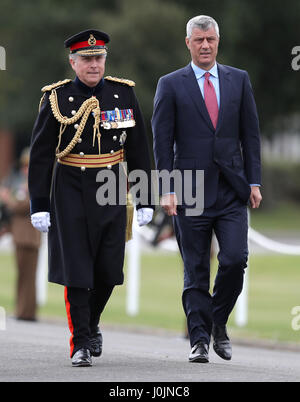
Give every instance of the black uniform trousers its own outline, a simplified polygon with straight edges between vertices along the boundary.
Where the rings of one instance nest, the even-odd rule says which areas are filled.
[[[70,342],[70,358],[81,348],[90,348],[90,338],[97,333],[98,326],[101,314],[113,290],[114,286],[99,282],[97,282],[94,289],[69,287],[65,287],[64,295],[69,328],[71,333]]]
[[[220,175],[217,201],[212,207],[205,209],[201,216],[186,216],[183,208],[178,207],[178,215],[174,217],[174,227],[177,240],[184,264],[184,285],[182,297],[183,307],[186,315],[191,347],[200,341],[209,344],[213,322],[219,325],[226,324],[229,316],[242,289],[243,283],[244,270],[247,266],[248,252],[248,227],[247,206],[236,195],[229,183]],[[218,260],[219,264],[212,294],[210,292],[210,255],[212,235],[214,231],[219,244]]]

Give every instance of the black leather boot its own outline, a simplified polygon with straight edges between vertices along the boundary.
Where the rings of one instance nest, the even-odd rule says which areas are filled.
[[[92,361],[91,357],[90,352],[89,350],[85,348],[81,348],[76,352],[75,353],[72,358],[72,366],[75,367],[83,367],[92,366]]]
[[[92,356],[97,357],[101,356],[102,352],[102,348],[103,340],[102,335],[98,327],[97,328],[95,332],[92,332],[90,339],[90,351]]]
[[[214,351],[223,359],[227,360],[231,360],[232,354],[232,348],[230,340],[227,333],[226,326],[224,325],[220,326],[213,323],[212,334],[214,340],[213,345]]]

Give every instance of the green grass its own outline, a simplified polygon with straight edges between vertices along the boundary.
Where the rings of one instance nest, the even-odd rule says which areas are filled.
[[[295,231],[300,232],[300,209],[299,204],[291,203],[280,203],[276,208],[266,209],[260,208],[255,210],[250,208],[250,223],[253,228],[259,231]],[[300,245],[300,238],[299,243]]]
[[[236,328],[233,311],[229,325],[236,336],[261,338],[279,341],[300,342],[300,331],[293,330],[291,326],[292,319],[291,310],[294,306],[300,305],[300,257],[276,255],[255,255],[250,258],[249,273],[249,323],[244,329]],[[140,307],[138,316],[131,317],[126,314],[126,299],[127,283],[116,287],[103,315],[103,323],[123,325],[134,327],[151,327],[184,332],[185,320],[181,302],[181,296],[183,276],[182,263],[179,256],[175,254],[150,253],[142,255],[142,262],[140,284]],[[13,313],[15,277],[14,260],[11,255],[3,254],[0,258],[0,306],[4,307],[9,314]],[[43,318],[48,317],[65,317],[63,294],[63,286],[48,284],[48,297],[46,305],[39,309],[39,316]],[[212,266],[212,280],[216,269],[217,263],[214,259]]]
[[[254,335],[275,340],[300,342],[300,332],[292,330],[291,323],[293,317],[291,314],[292,307],[300,305],[300,293],[299,289],[300,283],[300,256],[282,256],[275,255],[271,256],[253,256],[250,260],[250,267],[249,274],[250,278],[249,297],[250,302],[249,307],[249,323],[247,329]]]

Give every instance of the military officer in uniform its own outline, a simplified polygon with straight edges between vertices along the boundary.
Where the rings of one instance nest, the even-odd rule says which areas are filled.
[[[115,286],[123,283],[123,268],[126,231],[130,229],[130,206],[123,203],[99,205],[96,195],[99,185],[96,174],[104,169],[115,173],[117,186],[120,175],[120,163],[126,160],[128,172],[138,169],[145,171],[149,180],[149,186],[144,190],[147,202],[136,204],[138,225],[144,225],[151,221],[154,208],[151,204],[151,168],[149,150],[142,115],[133,88],[136,84],[132,81],[108,76],[104,77],[105,66],[109,36],[97,30],[87,30],[75,35],[65,41],[65,47],[70,49],[69,61],[76,74],[75,80],[67,79],[44,87],[38,116],[33,129],[29,171],[29,187],[31,202],[31,219],[33,226],[41,231],[48,232],[49,252],[49,281],[63,285],[65,289],[65,303],[71,336],[70,341],[70,354],[73,366],[88,366],[92,365],[91,356],[100,356],[102,349],[102,335],[99,329],[100,316]]]

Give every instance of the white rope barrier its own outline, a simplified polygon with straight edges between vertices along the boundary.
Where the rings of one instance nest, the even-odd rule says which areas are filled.
[[[140,228],[135,222],[134,227],[134,239],[129,242],[127,247],[128,255],[128,273],[127,296],[126,310],[129,315],[134,316],[138,314],[139,310],[140,265],[141,243],[142,238],[147,243],[151,243],[153,236],[153,230],[149,227],[145,226]],[[263,235],[255,230],[249,225],[248,234],[248,239],[254,243],[271,252],[289,255],[300,255],[300,245],[292,245],[273,240]],[[42,237],[42,242],[39,255],[37,274],[37,301],[39,305],[44,305],[47,300],[47,234]],[[243,290],[236,303],[236,324],[241,327],[247,325],[248,313],[248,297],[249,265],[245,272],[244,285]],[[175,238],[170,238],[163,241],[158,245],[157,249],[172,252],[179,252],[177,243]],[[12,249],[12,241],[9,237],[9,245],[4,247],[4,235],[0,242],[1,250]]]
[[[36,277],[36,298],[38,306],[42,306],[46,304],[47,300],[48,292],[47,280],[48,272],[48,242],[46,233],[41,233],[41,243],[39,251],[37,266]]]
[[[248,236],[248,240],[262,247],[263,248],[272,252],[288,255],[300,255],[300,245],[292,245],[279,242],[271,239],[254,230],[249,223]],[[249,264],[245,272],[243,289],[237,301],[235,309],[235,322],[237,326],[242,327],[246,326],[248,321],[248,310],[249,276]],[[163,241],[158,245],[157,249],[172,252],[178,252],[178,247],[175,238],[171,238]],[[153,235],[152,231],[148,226],[140,228],[136,224],[136,237],[141,236],[146,242],[150,242]],[[138,311],[138,291],[131,288],[135,296],[131,302],[135,306],[133,309],[135,315]],[[138,262],[134,257],[133,259],[135,266],[132,271],[138,272],[139,270],[136,265]],[[137,247],[131,247],[131,253],[138,253]],[[250,224],[250,214],[248,210],[248,219]],[[135,286],[138,284],[135,281]],[[129,291],[130,286],[128,288]]]
[[[253,229],[250,225],[250,214],[248,209],[248,218],[249,222],[248,235],[248,240],[270,251],[287,255],[300,255],[300,246],[294,245],[290,245],[286,244],[276,241],[272,240]],[[236,303],[235,312],[235,322],[238,327],[243,327],[247,325],[248,319],[248,299],[249,277],[249,262],[248,267],[245,272],[243,289]]]
[[[141,248],[140,242],[141,242],[140,234],[136,220],[136,211],[135,209],[132,231],[133,229],[133,235],[132,240],[129,241],[126,247],[127,248],[128,260],[127,284],[126,301],[126,311],[129,316],[134,316],[138,315],[139,311],[139,306],[140,274],[140,270]]]
[[[286,244],[270,239],[253,229],[253,228],[249,227],[248,234],[248,236],[249,240],[250,240],[264,248],[277,253],[292,255],[300,255],[300,246],[296,245],[290,245]]]
[[[128,275],[126,309],[127,314],[133,316],[137,315],[139,311],[140,268],[141,246],[142,238],[146,243],[150,243],[153,236],[153,232],[151,228],[146,226],[141,228],[136,224],[134,224],[134,238],[129,242],[127,247],[128,257]],[[249,226],[248,233],[248,239],[259,246],[272,252],[288,255],[300,255],[300,245],[295,245],[285,244],[271,239],[258,232]],[[42,242],[42,246],[40,251],[37,275],[37,297],[39,305],[44,305],[47,299],[47,287],[46,282],[47,262],[47,252],[46,235]],[[245,273],[243,290],[236,303],[236,324],[241,327],[247,325],[248,313],[248,289],[249,265]],[[178,252],[178,246],[175,238],[170,238],[163,241],[158,245],[157,249],[172,252]]]
[[[257,231],[250,227],[249,226],[248,233],[248,239],[261,247],[273,252],[290,255],[300,255],[300,245],[292,245],[273,240],[263,235]],[[157,247],[157,249],[162,250],[177,252],[178,248],[175,238],[171,238],[162,241]],[[138,232],[147,242],[151,237],[151,229],[144,227],[146,228],[139,228]]]

